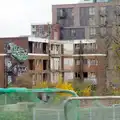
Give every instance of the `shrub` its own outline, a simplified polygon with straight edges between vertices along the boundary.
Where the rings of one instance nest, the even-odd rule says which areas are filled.
[[[17,87],[21,87],[32,88],[32,80],[30,75],[28,74],[30,73],[26,74],[28,73],[22,75],[18,77],[17,76],[15,83],[13,83],[13,85],[10,86]]]
[[[25,74],[17,78],[16,83],[12,86],[19,87],[34,88],[58,88],[62,89],[75,91],[79,96],[88,96],[95,95],[96,93],[96,86],[92,85],[92,83],[90,82],[80,82],[76,80],[73,80],[73,82],[69,82],[63,81],[61,74],[58,79],[59,79],[57,83],[52,83],[45,81],[42,82],[38,81],[37,81],[35,86],[32,86],[32,80],[30,75],[29,74]],[[68,96],[66,95],[70,96],[67,94],[63,94],[60,93],[61,95]],[[118,94],[118,92],[113,91],[114,94]]]

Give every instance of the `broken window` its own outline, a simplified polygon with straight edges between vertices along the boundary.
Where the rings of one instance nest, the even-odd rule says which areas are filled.
[[[77,73],[76,71],[75,76],[76,78],[80,78],[80,73]]]
[[[47,70],[47,60],[43,60],[43,70]]]
[[[31,54],[33,50],[32,45],[33,43],[29,41],[29,51]]]
[[[80,44],[75,44],[75,49],[80,49]]]
[[[47,81],[48,74],[46,73],[44,73],[43,76],[43,81]]]
[[[35,69],[34,66],[34,60],[29,60],[29,68],[30,70],[34,70]]]
[[[83,72],[83,76],[84,78],[88,78],[88,72]]]
[[[53,50],[53,46],[54,47],[52,43],[51,45],[51,50]]]

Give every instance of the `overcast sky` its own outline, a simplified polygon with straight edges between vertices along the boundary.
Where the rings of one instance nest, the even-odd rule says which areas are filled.
[[[0,0],[0,37],[15,36],[25,35],[29,35],[30,33],[30,27],[31,23],[36,23],[45,24],[43,23],[51,22],[52,16],[51,10],[52,8],[52,4],[58,4],[75,3],[82,2],[85,0]]]

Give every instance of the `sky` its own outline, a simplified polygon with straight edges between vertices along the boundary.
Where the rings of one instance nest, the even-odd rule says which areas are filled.
[[[30,27],[31,23],[34,23],[45,24],[49,22],[51,23],[52,19],[52,5],[55,4],[69,4],[82,2],[85,0],[0,0],[0,37],[11,37],[25,35],[30,35]]]

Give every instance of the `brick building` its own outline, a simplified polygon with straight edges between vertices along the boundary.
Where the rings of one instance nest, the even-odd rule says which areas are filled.
[[[77,40],[67,41],[53,40],[49,41],[48,39],[44,39],[33,37],[17,37],[15,38],[0,38],[0,43],[1,47],[0,52],[0,64],[1,76],[0,87],[4,87],[7,86],[8,80],[5,76],[5,57],[6,55],[4,49],[4,44],[7,42],[12,42],[25,49],[28,49],[28,60],[26,60],[24,64],[27,66],[29,72],[32,76],[33,83],[35,84],[37,80],[42,81],[47,81],[51,80],[53,82],[57,82],[60,74],[61,75],[62,75],[64,80],[69,81],[77,79],[81,79],[81,75],[83,75],[83,79],[86,81],[90,80],[96,83],[99,75],[98,74],[99,69],[104,69],[104,67],[98,63],[99,56],[101,59],[101,55],[104,56],[104,54],[98,54],[94,52],[97,51],[96,41],[95,39],[87,40]],[[50,72],[48,67],[49,65],[48,45],[49,43],[50,45],[50,50],[51,48],[50,57]],[[83,47],[83,53],[79,53],[79,48],[81,44]],[[49,80],[49,73],[51,78]],[[83,63],[81,65],[81,59]],[[90,54],[87,53],[89,52]]]
[[[7,65],[9,63],[10,59],[8,58],[7,60],[5,56],[6,56],[5,49],[6,49],[5,44],[8,43],[12,42],[13,43],[25,49],[28,49],[28,37],[9,37],[5,38],[0,38],[0,74],[1,72],[0,79],[0,87],[6,87],[8,83],[9,79],[16,79],[12,77],[15,77],[11,75],[7,75],[5,64]],[[19,62],[15,60],[12,60],[13,65],[17,63]],[[24,64],[26,66],[28,66],[28,61],[25,61]]]
[[[60,5],[53,5],[52,8],[52,24],[54,24],[56,23],[60,25],[60,37],[61,41],[67,40],[71,41],[73,40],[77,41],[84,39],[84,40],[89,39],[95,39],[96,41],[97,49],[86,50],[89,48],[86,44],[82,45],[81,47],[82,49],[80,50],[79,46],[78,49],[79,54],[83,54],[82,55],[81,57],[77,57],[77,59],[81,59],[80,62],[82,65],[78,67],[79,68],[78,70],[76,66],[75,68],[74,71],[75,76],[81,76],[82,79],[88,78],[89,80],[90,73],[95,74],[96,78],[96,80],[100,87],[101,86],[105,85],[106,81],[107,81],[106,74],[106,68],[105,63],[106,65],[105,48],[105,43],[101,42],[96,35],[100,35],[102,37],[109,33],[110,35],[111,31],[111,28],[107,28],[106,30],[106,25],[107,23],[109,27],[110,26],[112,22],[111,20],[112,18],[111,14],[112,10],[111,3],[108,3],[99,2],[95,3],[84,3]],[[96,61],[97,61],[97,65],[93,65],[89,66],[90,61],[94,63]],[[90,43],[90,46],[92,46],[92,43]],[[87,49],[83,49],[83,48],[87,48]],[[100,55],[101,53],[101,57]]]
[[[120,3],[116,1],[111,2],[99,0],[95,4],[94,2],[90,3],[67,4],[55,5],[52,6],[52,23],[55,24],[55,23],[60,24],[61,28],[60,33],[60,39],[63,40],[69,40],[88,39],[96,39],[97,46],[97,52],[89,51],[89,56],[92,58],[96,56],[91,56],[90,54],[94,53],[98,53],[106,54],[106,43],[102,41],[102,38],[106,37],[106,36],[110,38],[108,39],[112,39],[110,37],[114,31],[113,32],[112,26],[115,22],[117,26],[118,25],[120,24],[120,16],[119,18],[120,12]],[[98,62],[99,64],[97,76],[98,80],[97,80],[99,85],[101,86],[107,82],[109,85],[109,82],[111,82],[115,79],[119,79],[119,75],[117,75],[116,71],[114,71],[114,64],[116,61],[113,51],[112,52],[111,46],[108,50],[108,54],[107,57],[102,56],[100,57],[96,57],[98,58]]]
[[[104,46],[101,41],[96,38],[96,34],[103,36],[107,33],[111,33],[111,28],[108,30],[106,30],[106,23],[111,26],[111,10],[113,10],[110,3],[78,3],[80,4],[57,5],[52,5],[52,25],[50,25],[51,29],[48,32],[48,25],[44,25],[34,24],[31,25],[31,37],[26,37],[26,43],[27,45],[29,58],[27,62],[29,66],[29,70],[32,75],[34,83],[38,80],[41,81],[52,80],[50,81],[55,82],[58,80],[58,76],[61,75],[63,76],[64,80],[70,81],[75,79],[87,81],[90,80],[102,86],[102,85],[106,83],[106,73],[105,66],[106,60],[105,55],[106,57]],[[23,40],[19,41],[20,46],[24,48],[24,44]],[[11,39],[15,39],[17,38],[6,38],[2,39],[1,37],[1,41],[9,40]],[[48,55],[49,51],[48,49],[50,43],[50,56]],[[4,57],[1,55],[1,62],[3,61]],[[25,37],[18,37],[17,39],[23,39]],[[50,42],[48,38],[49,33],[50,32]],[[50,71],[49,68],[49,58],[50,60]],[[1,64],[1,68],[4,66]],[[2,82],[2,86],[5,84]],[[3,53],[5,52],[1,52],[1,54]],[[119,13],[119,11],[116,12]],[[50,74],[50,79],[49,77]]]
[[[58,24],[51,24],[53,25],[49,24],[32,24],[31,27],[31,36],[33,37],[37,37],[44,38],[48,39],[49,35],[49,31],[51,35],[50,38],[50,39],[59,40],[60,36],[59,32],[60,34],[60,25]]]
[[[112,18],[111,14],[113,11],[111,4],[112,3],[78,3],[80,4],[76,4],[58,5],[53,5],[52,8],[52,20],[53,24],[58,23],[59,23],[62,29],[61,30],[61,39],[67,39],[65,40],[76,39],[88,39],[95,38],[97,33],[100,32],[102,33],[100,34],[104,34],[108,31],[105,30],[106,21],[110,26],[112,22]],[[97,28],[101,27],[100,28],[100,29]]]
[[[34,81],[38,80],[42,81],[51,80],[53,82],[57,82],[60,74],[61,75],[62,75],[64,80],[67,81],[78,80],[91,81],[95,83],[96,83],[100,82],[98,80],[99,78],[103,79],[102,78],[101,76],[105,77],[103,71],[104,73],[104,63],[103,65],[105,59],[103,59],[105,56],[105,54],[100,52],[98,49],[99,47],[97,44],[96,39],[91,39],[85,40],[87,39],[79,40],[67,40],[63,41],[59,40],[50,40],[33,37],[30,37],[29,39],[29,43],[32,44],[31,47],[33,49],[31,53],[29,53],[34,55],[30,57],[29,58],[30,71],[33,73],[33,79]],[[49,43],[50,47],[50,57],[48,54],[48,50],[47,48]],[[50,72],[48,67],[49,63],[49,56],[50,58]],[[46,45],[46,48],[42,47],[42,46]],[[49,72],[50,74],[50,80],[49,78]],[[45,51],[46,49],[46,52],[42,52]],[[82,49],[79,48],[83,47],[82,48]],[[43,48],[42,49],[42,50],[39,49]],[[34,50],[37,49],[37,51]]]

